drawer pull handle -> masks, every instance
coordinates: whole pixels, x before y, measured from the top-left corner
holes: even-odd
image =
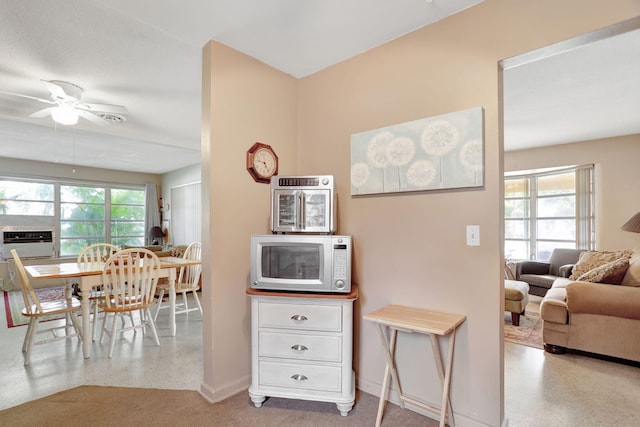
[[[293,315],[292,317],[291,315],[291,320],[298,321],[304,321],[309,319],[306,316],[302,315]]]
[[[293,350],[298,351],[306,351],[309,349],[306,346],[302,345],[294,345],[290,348]]]
[[[298,381],[304,381],[309,379],[305,376],[301,374],[295,374],[291,376],[292,379]]]

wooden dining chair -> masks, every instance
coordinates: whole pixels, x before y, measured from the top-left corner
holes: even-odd
[[[115,245],[107,243],[96,243],[83,248],[76,259],[78,264],[82,263],[84,264],[89,263],[94,264],[103,263],[107,258],[120,250],[120,248]],[[94,342],[99,308],[98,300],[104,298],[104,291],[100,288],[93,288],[89,296],[88,297],[91,305],[92,319],[92,333],[91,338]]]
[[[108,258],[104,265],[102,276],[102,283],[104,288],[105,296],[99,303],[104,313],[100,337],[102,343],[103,334],[107,333],[110,337],[109,358],[112,356],[117,334],[125,331],[141,329],[144,335],[147,327],[151,330],[152,335],[157,345],[160,345],[154,321],[149,308],[155,303],[155,294],[160,266],[159,258],[151,251],[141,248],[133,248],[119,251]],[[139,315],[139,323],[132,322],[131,326],[118,328],[118,318],[124,313],[132,313],[137,311]],[[112,319],[110,326],[106,323],[110,315]]]
[[[202,267],[200,263],[199,265],[186,266],[181,268],[175,284],[175,293],[181,293],[183,302],[175,305],[175,308],[182,307],[182,309],[175,311],[175,314],[181,314],[199,310],[202,315],[202,307],[196,292],[200,289],[200,282]],[[183,255],[183,259],[194,260],[201,261],[201,242],[193,242],[188,246]],[[170,292],[170,283],[160,283],[157,288],[159,291],[158,301],[154,319],[156,320],[160,309],[170,308],[169,304],[162,304],[163,297]],[[192,292],[197,307],[188,308],[187,292]]]
[[[81,304],[78,299],[67,294],[64,299],[52,301],[40,301],[32,285],[28,275],[18,254],[14,248],[11,252],[21,280],[21,290],[25,306],[22,310],[22,315],[30,319],[23,344],[22,351],[24,354],[24,365],[29,366],[32,349],[34,344],[43,344],[72,338],[77,336],[82,339],[81,327],[78,321],[77,313],[81,308]],[[53,326],[46,328],[38,328],[41,319],[51,315],[64,314],[69,314],[75,333],[69,333],[69,325],[59,326]],[[35,341],[36,335],[40,333],[46,333],[48,332],[53,335],[51,338]],[[61,336],[57,333],[61,330],[65,331]]]

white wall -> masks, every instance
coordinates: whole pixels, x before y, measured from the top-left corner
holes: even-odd
[[[195,164],[166,173],[162,175],[161,184],[161,191],[159,192],[165,203],[170,203],[171,188],[178,186],[195,183],[196,182],[201,182],[201,168],[200,164]],[[163,212],[165,220],[170,218],[170,210],[167,212]]]
[[[162,175],[162,180],[161,189],[159,193],[162,198],[163,207],[161,206],[163,219],[162,224],[163,229],[167,235],[166,243],[170,244],[174,244],[171,238],[170,232],[171,210],[172,203],[171,196],[171,189],[177,187],[198,182],[201,182],[201,164],[196,164],[172,171]]]

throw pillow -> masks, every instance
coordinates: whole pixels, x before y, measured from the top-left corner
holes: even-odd
[[[171,256],[174,257],[182,257],[187,247],[188,246],[182,245],[178,245],[180,246],[176,246],[171,249]]]
[[[590,251],[582,252],[577,263],[574,267],[571,275],[569,279],[576,280],[584,274],[600,266],[625,257],[627,260],[631,257],[632,251],[630,250],[625,250],[623,251]]]
[[[595,268],[583,274],[577,278],[578,281],[582,281],[598,283],[603,283],[619,285],[623,279],[629,266],[629,258],[623,257]]]

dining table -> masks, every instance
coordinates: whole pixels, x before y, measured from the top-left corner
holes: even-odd
[[[61,279],[68,283],[76,279],[79,283],[82,295],[90,295],[93,288],[100,286],[102,281],[102,274],[104,267],[104,262],[87,262],[83,263],[71,262],[61,262],[49,264],[40,264],[25,266],[27,272],[34,281],[49,279]],[[169,299],[170,309],[170,317],[169,324],[171,337],[176,335],[175,311],[176,298],[175,285],[177,273],[180,268],[201,264],[200,260],[191,260],[178,257],[159,257],[160,265],[157,274],[157,278],[167,278],[170,285]],[[90,305],[89,298],[81,298],[83,341],[83,352],[84,358],[91,358],[91,352],[90,339],[86,339],[91,336]]]

